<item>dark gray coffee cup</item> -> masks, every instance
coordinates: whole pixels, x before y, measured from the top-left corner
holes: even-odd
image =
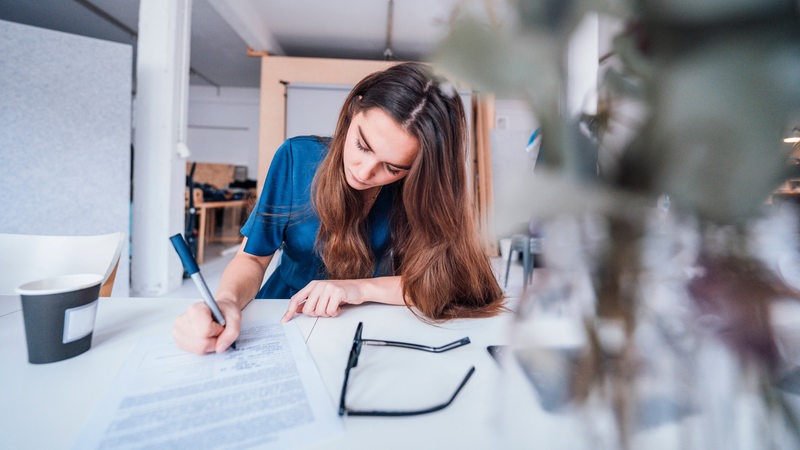
[[[102,276],[95,274],[73,274],[39,280],[26,283],[16,289],[21,298],[29,362],[35,364],[50,363],[70,358],[85,352],[90,349]]]

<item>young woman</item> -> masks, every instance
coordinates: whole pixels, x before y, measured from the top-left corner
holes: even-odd
[[[412,307],[430,320],[490,316],[502,310],[502,292],[480,243],[469,193],[465,165],[467,147],[466,120],[461,100],[449,82],[433,74],[428,66],[418,63],[403,63],[365,77],[349,94],[340,114],[333,138],[299,137],[287,140],[275,153],[258,205],[242,229],[245,240],[221,278],[216,297],[228,325],[224,328],[212,321],[208,308],[201,302],[195,304],[176,320],[173,335],[180,348],[197,353],[225,351],[239,334],[241,311],[252,298],[291,298],[283,322],[299,313],[330,318],[339,314],[342,305],[376,302]],[[273,253],[282,248],[281,262],[262,288],[261,283]]]

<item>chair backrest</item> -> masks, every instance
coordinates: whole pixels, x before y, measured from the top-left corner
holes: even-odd
[[[126,233],[119,232],[108,234],[84,236],[65,236],[10,234],[0,233],[0,295],[14,295],[17,287],[23,283],[53,276],[82,273],[93,273],[104,275],[100,296],[110,296]]]

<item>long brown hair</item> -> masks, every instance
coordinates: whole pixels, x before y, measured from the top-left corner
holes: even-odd
[[[364,220],[367,214],[365,200],[346,183],[343,166],[343,152],[346,136],[353,116],[360,111],[379,108],[388,114],[404,129],[417,138],[420,146],[419,152],[406,177],[386,187],[397,189],[391,215],[392,249],[396,274],[402,277],[404,302],[409,306],[414,306],[425,316],[433,320],[494,315],[502,309],[503,295],[480,242],[475,223],[474,207],[469,195],[465,162],[467,151],[466,119],[461,100],[452,85],[434,74],[427,65],[419,63],[402,63],[368,76],[355,86],[344,103],[327,155],[316,173],[313,185],[312,203],[320,218],[317,246],[330,279],[366,278],[373,275],[376,262],[370,247]]]

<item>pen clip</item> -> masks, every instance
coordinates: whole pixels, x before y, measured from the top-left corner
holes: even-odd
[[[170,240],[178,255],[184,268],[189,276],[191,276],[199,271],[199,267],[185,239],[182,234],[178,233],[170,237]]]

